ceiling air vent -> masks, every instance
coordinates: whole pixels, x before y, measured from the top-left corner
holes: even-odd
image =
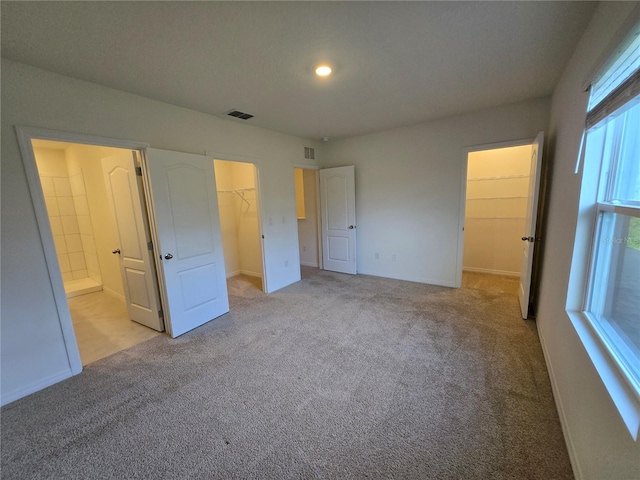
[[[253,115],[246,113],[233,109],[232,110],[226,113],[229,117],[230,116],[244,120],[247,120],[254,117]]]
[[[315,152],[314,148],[310,147],[304,147],[304,158],[314,160],[315,158]]]

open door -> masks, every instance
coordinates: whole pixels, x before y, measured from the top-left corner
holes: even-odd
[[[525,319],[528,317],[531,282],[535,236],[540,182],[541,163],[544,137],[544,133],[540,132],[537,136],[532,145],[528,195],[525,226],[526,224],[526,229],[522,238],[523,244],[521,263],[519,294],[519,301],[521,309],[522,318]]]
[[[356,230],[355,207],[355,177],[354,166],[346,166],[320,170],[320,196],[321,210],[323,262],[324,269],[343,273],[356,274]]]
[[[155,266],[149,248],[151,244],[145,205],[136,173],[136,152],[123,152],[122,154],[102,159],[102,166],[108,198],[117,228],[118,244],[114,246],[113,254],[119,256],[119,263],[129,317],[133,320],[155,330],[163,331],[164,327],[158,295]]]
[[[145,167],[150,181],[150,195],[155,217],[158,244],[156,254],[161,262],[160,282],[165,301],[165,321],[168,332],[174,338],[229,311],[226,280],[213,160],[205,156],[147,148]]]

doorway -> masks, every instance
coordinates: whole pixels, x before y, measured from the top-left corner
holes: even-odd
[[[235,287],[241,285],[246,289],[254,289],[265,291],[262,239],[260,220],[259,187],[257,167],[252,163],[215,159],[213,163],[215,171],[217,195],[226,275],[227,279],[236,278]],[[229,286],[228,291],[233,291]]]
[[[318,171],[319,170],[295,167],[294,171],[296,202],[296,210],[299,250],[301,271],[303,267],[321,268],[320,260],[321,256],[320,251],[319,230],[319,205],[318,198],[319,194],[318,185],[319,180]]]
[[[158,335],[157,331],[131,321],[126,302],[127,290],[124,286],[119,257],[112,252],[120,246],[116,223],[110,208],[101,159],[123,155],[132,162],[132,150],[39,139],[32,139],[31,144],[45,202],[48,221],[55,248],[55,252],[82,364],[85,365]]]
[[[527,204],[529,196],[532,146],[528,143],[522,145],[476,150],[468,152],[464,225],[464,243],[462,261],[462,287],[473,288],[517,295],[520,281],[522,242],[521,238],[526,230]]]

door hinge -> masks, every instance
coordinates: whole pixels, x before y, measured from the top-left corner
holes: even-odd
[[[142,176],[142,168],[140,167],[135,167],[135,171],[137,176]]]
[[[148,251],[149,250],[153,250],[153,243],[154,242],[151,241],[147,242]]]
[[[161,308],[158,312],[159,319],[160,318],[164,318],[163,310]]]

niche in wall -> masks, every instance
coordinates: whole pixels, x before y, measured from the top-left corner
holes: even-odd
[[[250,163],[237,162],[215,159],[214,163],[225,264],[227,278],[241,274],[262,278],[263,267],[262,262],[262,248],[260,234],[258,214],[259,210],[256,178],[257,174],[255,166]]]
[[[531,145],[473,152],[469,153],[468,159],[464,243],[463,270],[468,271],[519,277],[521,262],[521,238],[524,234],[529,183]]]

